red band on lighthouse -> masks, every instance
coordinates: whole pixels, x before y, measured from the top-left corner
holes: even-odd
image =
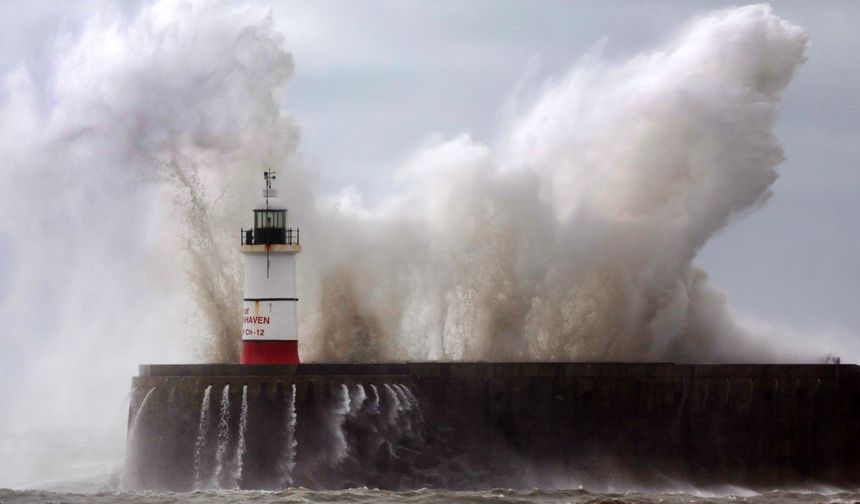
[[[243,340],[241,364],[300,364],[298,352],[298,342],[294,340],[290,341],[254,340]]]

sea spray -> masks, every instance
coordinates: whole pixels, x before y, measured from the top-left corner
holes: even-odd
[[[424,416],[417,398],[407,385],[403,384],[397,385],[406,399],[408,405],[409,423],[409,433],[413,440],[423,441],[424,439],[423,431],[424,425]]]
[[[399,416],[402,409],[402,406],[398,395],[390,385],[386,383],[383,386],[387,393],[389,400],[389,406],[387,418],[390,426],[396,427]]]
[[[564,75],[550,83],[500,131],[496,149],[480,143],[467,134],[441,139],[414,154],[399,167],[397,190],[378,207],[366,206],[354,191],[322,201],[327,211],[319,221],[320,248],[327,252],[307,274],[316,287],[306,305],[315,308],[305,327],[317,337],[304,348],[310,359],[340,361],[387,359],[418,360],[526,360],[767,361],[808,358],[814,350],[756,338],[732,319],[724,297],[693,262],[707,242],[734,219],[767,202],[784,152],[772,132],[784,89],[803,60],[808,39],[801,29],[777,17],[767,5],[755,5],[713,12],[697,18],[666,44],[622,60],[606,61],[597,52],[582,59]]]
[[[354,416],[358,414],[363,407],[367,398],[367,395],[364,386],[361,384],[355,384],[355,393],[351,395],[350,408],[350,415]]]
[[[401,385],[404,392],[409,398],[411,405],[412,411],[416,418],[418,425],[419,429],[423,428],[424,420],[423,412],[421,409],[420,403],[417,397],[407,385]]]
[[[284,451],[284,457],[282,463],[284,484],[288,487],[293,484],[293,472],[296,467],[298,442],[296,438],[297,417],[296,410],[296,385],[292,383],[290,395],[287,398],[287,404],[285,417],[286,437],[286,445]]]
[[[223,387],[220,409],[216,453],[216,464],[212,482],[214,487],[221,488],[222,482],[222,474],[224,470],[224,464],[229,443],[230,399],[230,386],[228,384]]]
[[[214,361],[238,361],[239,310],[242,274],[234,239],[257,195],[255,180],[263,166],[274,167],[296,223],[314,228],[317,254],[296,272],[307,291],[301,314],[307,360],[581,360],[767,361],[800,357],[784,344],[762,345],[732,319],[723,296],[693,262],[704,245],[734,219],[766,203],[783,153],[773,131],[784,90],[805,58],[807,35],[760,4],[700,15],[666,43],[623,59],[606,60],[594,52],[548,84],[499,131],[495,149],[465,134],[431,143],[388,170],[398,175],[382,205],[368,208],[354,191],[318,195],[297,155],[299,131],[281,99],[294,65],[291,54],[264,10],[232,8],[221,2],[178,3],[164,0],[140,9],[133,18],[88,24],[84,36],[66,41],[52,58],[56,88],[44,108],[29,104],[41,91],[31,81],[17,80],[9,100],[20,107],[8,135],[32,140],[0,145],[4,178],[21,182],[0,187],[0,214],[15,256],[50,259],[74,249],[61,285],[39,266],[16,272],[22,286],[50,285],[64,313],[84,312],[89,305],[122,306],[193,298],[202,317],[188,329]],[[111,279],[132,277],[173,262],[175,250],[156,245],[183,235],[181,264],[162,275],[151,291],[130,293]],[[142,334],[166,334],[181,321],[183,309],[175,309],[142,328],[123,326],[121,345],[144,345]],[[56,209],[18,218],[33,196],[27,187],[36,187],[67,216],[61,227],[53,226]],[[130,240],[151,253],[131,261],[103,253],[103,242]],[[38,289],[11,290],[7,308],[23,312],[40,295]],[[89,319],[63,325],[60,339],[78,342],[79,335],[96,334]],[[50,227],[59,238],[48,244],[25,240],[33,226]],[[104,217],[100,242],[88,233],[95,216]],[[173,205],[179,219],[164,219],[164,206]],[[129,237],[128,228],[154,229]],[[86,296],[61,295],[82,290]]]
[[[122,481],[122,487],[128,489],[134,489],[137,484],[139,458],[138,442],[138,425],[151,396],[158,387],[152,387],[146,394],[137,410],[129,427],[126,445],[126,450],[125,463]]]
[[[128,46],[133,62],[107,57],[99,44],[71,48],[80,65],[61,59],[76,92],[57,96],[58,111],[93,111],[85,117],[92,131],[109,131],[110,135],[76,135],[80,119],[53,125],[63,143],[61,152],[87,152],[149,175],[160,184],[158,194],[179,202],[187,239],[183,261],[206,325],[192,332],[205,335],[213,359],[237,360],[237,319],[226,316],[241,296],[234,239],[252,199],[254,168],[264,161],[279,170],[296,222],[314,227],[321,253],[297,272],[309,287],[301,322],[311,336],[303,350],[309,360],[347,361],[389,359],[522,360],[774,360],[786,346],[763,347],[732,320],[723,297],[693,263],[701,247],[736,217],[766,202],[783,152],[772,132],[783,91],[804,58],[806,35],[762,5],[722,10],[697,18],[667,43],[623,60],[604,61],[598,53],[583,59],[542,90],[500,133],[496,150],[464,134],[429,145],[390,170],[400,175],[384,207],[366,208],[359,197],[315,194],[300,163],[291,162],[299,133],[276,99],[292,71],[292,57],[271,25],[251,8],[241,13],[208,5],[183,11],[165,2],[143,11],[122,30],[93,34]],[[156,12],[176,19],[175,36],[155,22]],[[241,57],[221,57],[238,51],[223,40],[243,40]],[[97,89],[113,89],[118,95],[106,105]],[[202,76],[231,76],[207,86],[198,85]],[[124,201],[105,200],[94,206],[95,214]],[[180,61],[196,61],[192,70],[175,72]],[[163,101],[165,81],[170,82],[171,100]],[[189,282],[177,281],[167,289],[185,289]],[[14,159],[39,158],[18,152]],[[39,165],[21,171],[46,172]],[[378,254],[357,253],[371,246]],[[74,113],[45,115],[76,118]]]
[[[350,406],[351,402],[349,389],[346,384],[342,384],[339,388],[339,394],[335,397],[336,403],[331,412],[330,426],[332,434],[332,439],[333,443],[330,461],[332,465],[340,464],[349,454],[349,446],[344,429],[347,415],[350,413]]]
[[[404,392],[409,398],[412,408],[417,409],[420,413],[420,403],[418,399],[412,391],[407,385],[401,385]]]
[[[194,458],[194,489],[200,489],[202,485],[203,462],[204,452],[207,442],[206,438],[209,425],[209,408],[212,385],[208,385],[204,392],[200,410],[197,434],[195,445]]]
[[[151,396],[158,387],[152,387],[146,394],[143,400],[137,410],[130,425],[127,444],[132,444],[136,440],[139,421]]]
[[[380,397],[379,392],[375,384],[370,384],[370,387],[373,393],[373,398],[371,402],[370,409],[372,414],[378,414],[380,410]]]
[[[282,92],[292,72],[292,58],[266,9],[208,1],[154,0],[131,10],[96,7],[74,27],[58,27],[59,44],[48,44],[43,69],[33,76],[24,61],[3,66],[4,91],[0,93],[0,136],[16,140],[0,142],[0,224],[4,260],[14,260],[14,284],[4,285],[3,312],[26,312],[39,305],[51,323],[52,345],[26,344],[17,349],[23,362],[66,362],[74,372],[64,373],[77,398],[73,416],[66,401],[32,401],[56,377],[49,373],[32,373],[3,406],[21,413],[13,418],[42,418],[58,429],[106,429],[104,404],[113,404],[129,390],[122,377],[143,360],[238,362],[241,324],[241,256],[233,240],[259,195],[258,172],[271,165],[278,169],[290,160],[298,141],[298,129],[281,105]],[[10,318],[3,333],[19,332],[23,341],[35,342],[44,328],[16,322]],[[47,229],[53,238],[38,245],[28,238],[27,229]],[[304,184],[282,169],[277,179],[289,179],[288,197]],[[111,359],[94,359],[87,349],[98,346]],[[179,180],[180,175],[200,189],[192,192]],[[51,204],[33,206],[34,196]]]
[[[394,387],[399,393],[406,410],[409,411],[413,411],[417,405],[413,402],[413,397],[407,387],[403,384],[395,384]]]
[[[413,434],[412,416],[414,412],[412,406],[412,404],[407,394],[403,390],[403,386],[399,384],[392,384],[391,386],[397,397],[400,411],[399,417],[403,426],[403,432],[401,433],[411,438]]]
[[[242,480],[246,447],[247,424],[248,418],[248,386],[243,384],[242,393],[242,398],[239,427],[238,432],[238,438],[233,465],[233,472],[232,476],[233,484],[233,488],[237,488]]]

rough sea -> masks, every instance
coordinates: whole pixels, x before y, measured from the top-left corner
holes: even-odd
[[[191,493],[94,491],[20,490],[0,489],[0,504],[25,503],[96,503],[109,504],[121,502],[147,504],[190,503],[258,504],[279,503],[412,503],[416,504],[483,503],[503,504],[548,503],[602,504],[607,503],[836,503],[860,503],[860,491],[843,491],[827,489],[784,491],[780,490],[758,493],[732,488],[709,491],[692,490],[649,493],[632,491],[622,492],[593,492],[583,489],[559,489],[555,490],[533,489],[495,489],[480,491],[451,491],[432,489],[397,492],[363,488],[348,489],[336,491],[318,491],[297,488],[281,491],[199,491]]]

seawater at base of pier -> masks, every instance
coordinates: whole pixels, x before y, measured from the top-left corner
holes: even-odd
[[[663,488],[674,482],[700,486],[728,484],[763,489],[819,484],[857,487],[860,483],[860,367],[853,365],[680,365],[665,363],[393,363],[387,364],[215,365],[143,365],[133,380],[125,483],[128,488],[185,491],[197,488],[283,488],[289,486],[330,489],[359,486],[399,489],[430,487],[477,489],[500,487],[530,487]]]

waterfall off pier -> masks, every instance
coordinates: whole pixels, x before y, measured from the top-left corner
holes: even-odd
[[[733,484],[759,489],[816,483],[847,486],[860,485],[860,369],[854,365],[709,365],[550,363],[412,363],[404,364],[305,364],[288,366],[192,365],[145,365],[133,380],[127,472],[134,475],[134,488],[183,491],[198,488],[278,489],[293,486],[327,489],[361,486],[391,489],[432,488],[467,489],[544,486],[574,483],[595,486],[623,483],[645,485],[669,479],[700,485]]]

